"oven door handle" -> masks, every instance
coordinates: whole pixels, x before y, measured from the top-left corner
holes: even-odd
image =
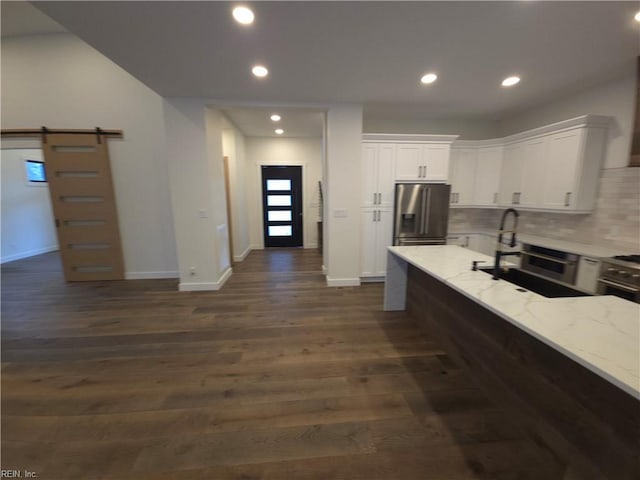
[[[632,293],[636,293],[640,292],[640,289],[635,288],[631,287],[604,279],[598,279],[597,281],[606,285],[614,287],[624,291]]]
[[[557,263],[559,263],[565,265],[571,265],[576,263],[575,261],[571,260],[565,260],[559,259],[555,257],[536,253],[526,251],[522,251],[520,255],[524,255],[539,258]]]

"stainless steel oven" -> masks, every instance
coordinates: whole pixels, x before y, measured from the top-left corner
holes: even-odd
[[[529,271],[557,281],[572,285],[575,285],[579,256],[574,254],[538,246],[525,244],[521,253],[521,269]]]
[[[629,255],[627,256],[621,256],[603,260],[598,281],[597,293],[603,295],[614,295],[631,301],[636,303],[640,303],[640,255]]]

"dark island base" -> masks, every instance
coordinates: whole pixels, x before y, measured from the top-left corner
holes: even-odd
[[[475,381],[491,399],[506,409],[517,423],[543,448],[549,448],[567,467],[566,478],[626,480],[640,479],[640,402],[619,388],[547,345],[412,265],[408,265],[407,296],[407,310],[420,325],[441,340],[443,346],[459,365],[468,369]]]

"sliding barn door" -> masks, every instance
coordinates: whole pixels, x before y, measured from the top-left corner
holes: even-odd
[[[106,137],[98,134],[47,134],[42,146],[45,159],[45,165],[55,219],[60,250],[66,281],[124,280],[124,266]]]

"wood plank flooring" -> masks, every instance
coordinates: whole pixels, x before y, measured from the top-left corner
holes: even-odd
[[[232,277],[220,292],[177,292],[176,280],[64,283],[57,255],[53,253],[2,265],[2,468],[35,471],[40,479],[106,479],[113,480],[190,479],[419,480],[513,479],[552,480],[562,478],[562,469],[552,453],[539,448],[472,384],[472,380],[452,363],[433,338],[425,335],[404,313],[382,312],[383,284],[366,284],[357,288],[327,288],[320,270],[321,259],[316,250],[275,249],[252,252],[245,261],[235,265]]]

